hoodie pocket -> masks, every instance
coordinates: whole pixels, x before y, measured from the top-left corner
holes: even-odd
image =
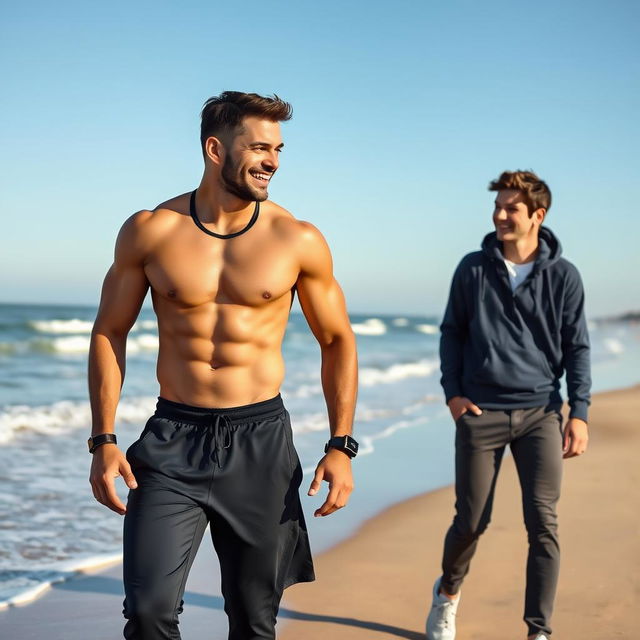
[[[490,343],[480,365],[470,372],[469,380],[473,385],[493,386],[514,391],[542,392],[548,389],[554,378],[548,363],[542,352],[534,345],[528,348],[523,345],[511,343],[507,345]]]

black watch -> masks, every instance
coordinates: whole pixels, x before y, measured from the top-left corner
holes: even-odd
[[[111,433],[104,434],[99,434],[88,439],[88,445],[89,451],[92,455],[97,448],[103,445],[108,443],[112,443],[117,444],[117,439],[115,434]]]
[[[356,457],[359,447],[358,443],[355,439],[348,435],[336,436],[331,438],[325,445],[324,452],[327,453],[330,448],[334,448],[340,450],[351,458]]]

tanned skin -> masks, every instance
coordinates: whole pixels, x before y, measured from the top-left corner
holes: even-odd
[[[257,200],[261,202],[259,219],[249,231],[232,239],[219,239],[203,233],[189,216],[189,193],[177,196],[154,209],[137,212],[125,222],[116,241],[115,260],[105,278],[100,305],[92,335],[89,362],[89,387],[93,421],[92,434],[113,433],[116,410],[125,373],[126,340],[149,288],[158,322],[159,342],[157,373],[162,398],[194,406],[223,409],[267,400],[278,394],[285,373],[281,347],[295,290],[308,323],[322,350],[321,376],[332,436],[351,434],[357,387],[356,347],[341,290],[333,275],[331,254],[323,237],[313,225],[295,219],[290,213],[267,199],[267,185],[278,167],[282,142],[279,123],[247,116],[235,134],[207,139],[204,147],[205,171],[196,195],[197,216],[209,230],[225,235],[244,229],[251,217]],[[115,492],[115,479],[120,475],[131,490],[138,486],[123,452],[115,444],[104,444],[95,451],[89,477],[96,500],[121,515],[127,510]],[[329,495],[314,515],[324,517],[345,506],[353,487],[350,457],[332,448],[318,464],[308,495],[317,494],[323,480],[329,483]]]

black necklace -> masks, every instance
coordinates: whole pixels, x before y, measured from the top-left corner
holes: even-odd
[[[244,228],[236,232],[228,234],[219,234],[208,229],[202,224],[197,215],[196,208],[196,190],[194,190],[191,195],[190,200],[190,214],[194,222],[202,231],[211,236],[221,239],[228,239],[236,237],[248,231],[256,222],[259,216],[260,206],[258,200],[256,202],[254,211],[250,220]]]

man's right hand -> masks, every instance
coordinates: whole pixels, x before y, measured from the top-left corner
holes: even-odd
[[[115,444],[108,443],[102,445],[94,451],[90,474],[90,481],[95,499],[110,509],[121,515],[126,514],[126,507],[119,498],[115,489],[115,478],[122,476],[129,489],[136,489],[138,485],[124,454]]]
[[[454,422],[467,412],[470,411],[475,415],[482,415],[482,410],[469,399],[461,396],[454,396],[449,400],[448,405]]]

